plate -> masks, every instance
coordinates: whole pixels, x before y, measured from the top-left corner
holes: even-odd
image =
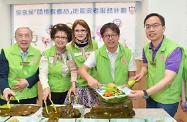
[[[144,118],[145,122],[177,122],[174,118],[170,117],[146,117],[148,118]],[[158,120],[162,120],[163,121],[158,121]]]
[[[9,122],[7,121],[11,120],[15,118],[19,120],[19,122],[39,122],[42,118],[37,117],[33,117],[27,116],[28,117],[24,116],[14,116],[10,118],[6,121]]]
[[[110,119],[110,122],[145,122],[145,120],[143,119],[137,118],[133,118],[131,119]]]
[[[75,122],[76,119],[63,119],[61,118],[57,121],[60,122]],[[44,120],[43,118],[41,122],[47,122],[48,118],[44,118]]]
[[[0,122],[3,122],[9,118],[11,116],[8,116],[4,117],[0,116]]]
[[[132,89],[126,88],[128,87],[121,88],[121,86],[118,86],[117,88],[125,93],[125,94],[120,95],[116,96],[106,97],[103,96],[104,92],[105,92],[107,91],[103,89],[107,88],[104,86],[100,87],[102,88],[102,90],[98,89],[96,89],[96,91],[99,95],[100,100],[108,103],[122,103],[128,100],[129,100],[127,96],[130,94],[131,90]]]
[[[103,90],[97,89],[96,90],[96,91],[100,96],[106,100],[117,98],[122,98],[128,96],[131,91],[132,90],[126,87],[122,88],[120,87],[122,86],[118,86],[117,88],[125,93],[125,94],[114,96],[109,97],[105,97],[103,96],[104,92],[105,92],[107,91],[103,89],[107,88],[105,86],[101,87],[102,89]]]
[[[95,119],[83,118],[79,118],[75,121],[78,122],[109,122],[109,120],[107,119]]]

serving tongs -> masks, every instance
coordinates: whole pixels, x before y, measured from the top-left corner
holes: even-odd
[[[77,95],[72,94],[68,96],[68,100],[71,105],[72,103],[72,97],[76,103],[78,103],[78,99]]]
[[[10,109],[11,108],[10,99],[11,96],[15,98],[18,102],[19,103],[21,102],[19,100],[16,96],[8,95],[9,100],[6,102],[8,103],[1,106],[0,107],[1,108],[9,108]]]
[[[56,114],[57,112],[57,111],[56,107],[51,99],[49,97],[49,100],[51,103],[55,111]],[[49,114],[48,108],[46,102],[44,102],[47,115],[48,114]]]

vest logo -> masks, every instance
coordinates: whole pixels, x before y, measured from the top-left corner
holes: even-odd
[[[37,62],[37,58],[36,57],[32,57],[34,58],[32,59],[35,64]]]
[[[124,58],[121,59],[122,64],[126,64],[127,60]]]
[[[86,52],[85,54],[87,58],[90,56],[91,52]]]
[[[49,61],[52,65],[53,64],[54,58],[54,56],[50,56],[52,57],[49,57]]]
[[[162,61],[164,61],[164,56],[165,58],[164,54],[161,54],[160,57],[160,61],[164,62]]]

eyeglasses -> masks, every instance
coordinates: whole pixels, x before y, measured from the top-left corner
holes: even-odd
[[[56,40],[60,40],[60,39],[64,41],[68,40],[67,39],[67,37],[65,37],[55,36],[54,39]]]
[[[149,24],[148,24],[143,27],[147,30],[150,30],[152,26],[153,30],[154,29],[158,28],[161,24],[157,23],[155,23],[151,25]]]
[[[77,35],[79,33],[84,34],[88,31],[84,29],[79,29],[81,30],[74,30],[74,31]]]
[[[17,37],[15,38],[22,39],[24,37],[26,39],[28,39],[32,36],[28,34],[19,34],[15,36]]]
[[[111,38],[115,38],[119,35],[117,34],[113,34],[109,35],[103,35],[102,37],[106,39],[109,39],[111,36]]]

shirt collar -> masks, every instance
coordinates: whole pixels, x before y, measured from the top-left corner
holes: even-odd
[[[164,35],[162,39],[162,40],[159,44],[155,49],[156,50],[158,50],[161,46],[162,43],[164,39]],[[154,48],[152,43],[150,43],[149,49],[154,49]]]
[[[112,53],[107,50],[107,47],[106,49],[107,53],[112,55],[120,53],[119,52],[119,44],[116,51],[116,52],[112,54]]]
[[[21,54],[25,54],[24,53],[28,54],[29,50],[29,49],[25,52],[24,52],[20,49]]]

